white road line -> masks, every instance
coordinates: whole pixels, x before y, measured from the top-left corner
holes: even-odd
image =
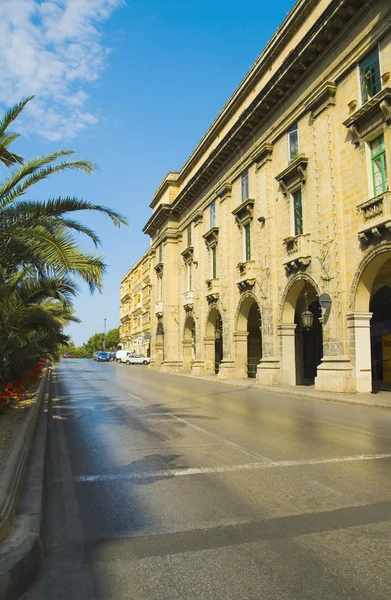
[[[171,413],[170,414],[173,418],[177,420],[185,423],[189,426],[196,430],[206,434],[218,440],[223,443],[232,447],[249,456],[263,460],[270,464],[274,464],[272,460],[262,455],[250,452],[246,450],[241,446],[235,443],[225,439],[217,435],[210,432],[205,429],[190,422],[183,418],[177,416]]]
[[[128,393],[129,396],[141,402],[143,402],[145,401],[141,398],[130,393]]]
[[[321,459],[273,462],[251,463],[239,465],[215,467],[174,469],[161,471],[142,473],[97,474],[95,475],[82,475],[74,477],[74,483],[88,483],[118,481],[136,481],[156,479],[165,479],[182,476],[213,474],[221,474],[239,471],[254,470],[262,470],[280,468],[323,465],[386,459],[391,458],[391,454],[376,454],[374,455],[361,455]]]

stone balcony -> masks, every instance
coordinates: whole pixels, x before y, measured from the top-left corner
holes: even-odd
[[[158,318],[161,318],[163,315],[163,301],[160,300],[160,301],[155,302],[155,313]]]
[[[205,296],[208,304],[215,304],[219,300],[221,288],[222,287],[219,278],[209,279],[205,280],[206,286],[206,292]]]
[[[130,299],[131,293],[129,288],[124,288],[126,289],[121,289],[120,294],[120,299],[121,303],[125,302]]]
[[[130,313],[125,311],[120,314],[120,319],[121,323],[125,323],[130,321],[131,317]]]
[[[195,295],[194,291],[188,291],[184,293],[183,294],[183,306],[187,313],[188,312],[192,311],[194,306]]]
[[[286,257],[283,261],[286,271],[290,273],[307,268],[311,262],[312,254],[312,250],[310,234],[309,233],[289,237],[283,240],[286,252]]]
[[[358,231],[358,236],[359,240],[365,243],[369,242],[373,238],[382,238],[387,232],[391,231],[391,191],[386,191],[357,206],[357,210],[361,218],[361,224]]]
[[[250,290],[254,287],[256,279],[255,261],[252,260],[244,262],[239,262],[237,265],[237,275],[238,277],[237,282],[237,286],[241,292]]]

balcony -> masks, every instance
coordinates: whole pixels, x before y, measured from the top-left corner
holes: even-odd
[[[255,261],[252,260],[244,262],[239,262],[237,265],[237,276],[238,274],[237,286],[241,292],[248,291],[252,289],[255,285],[256,277]]]
[[[130,299],[131,293],[129,288],[124,288],[126,289],[121,289],[120,294],[120,299],[121,303],[123,303]]]
[[[161,318],[163,315],[163,301],[160,300],[155,303],[155,313],[158,318]]]
[[[186,312],[191,312],[193,309],[194,305],[195,295],[194,291],[188,291],[183,294],[183,306]]]
[[[132,313],[134,317],[136,317],[142,314],[143,310],[143,306],[141,302],[140,302],[132,308]]]
[[[120,319],[121,323],[125,323],[130,321],[131,317],[130,313],[128,312],[124,312],[120,315]]]
[[[312,250],[310,234],[302,234],[297,236],[284,239],[284,243],[287,256],[284,260],[283,263],[287,272],[290,273],[307,268],[311,262],[312,254]]]
[[[382,238],[387,232],[391,231],[391,191],[386,191],[357,206],[357,210],[361,217],[361,224],[358,231],[358,239],[364,243],[369,242],[371,238]]]

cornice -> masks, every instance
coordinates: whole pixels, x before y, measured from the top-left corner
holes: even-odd
[[[358,18],[364,7],[372,4],[373,0],[332,0],[316,21],[282,63],[262,89],[233,125],[183,188],[170,206],[170,210],[179,214],[211,183],[216,174],[261,125],[286,98],[305,74],[340,36],[352,21]],[[270,44],[276,49],[278,45],[278,37],[282,35],[282,30],[288,35],[289,27],[293,28],[296,21],[288,17],[261,55],[251,72],[251,79],[247,76],[223,109],[219,116],[185,164],[180,173],[180,179],[184,180],[190,168],[193,168],[205,148],[212,143],[214,133],[217,133],[222,121],[222,115],[239,106],[243,99],[247,83],[256,79],[267,63],[266,55],[276,57],[268,49]],[[155,224],[155,218],[153,214],[143,231],[151,235],[160,226]],[[156,213],[156,222],[161,222],[168,218],[168,212],[159,212],[159,206]],[[295,7],[296,11],[315,4],[310,2],[298,2]]]
[[[173,209],[181,212],[210,181],[221,167],[236,153],[238,148],[259,126],[283,100],[306,71],[313,66],[317,59],[323,55],[327,48],[366,4],[366,0],[331,0],[330,3],[307,33],[291,52],[257,96],[237,120],[233,126],[178,195],[172,205]]]

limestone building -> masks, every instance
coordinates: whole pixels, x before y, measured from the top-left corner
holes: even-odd
[[[120,288],[120,340],[121,348],[123,349],[150,356],[151,324],[151,301],[152,257],[151,252],[149,249],[136,263],[128,272],[122,280]]]
[[[391,172],[391,3],[387,0],[299,0],[179,172],[169,172],[151,201],[152,214],[143,231],[151,237],[152,282],[151,309],[151,367],[160,370],[216,373],[216,377],[254,377],[268,384],[312,384],[320,390],[365,392],[391,379],[391,195],[386,174]],[[126,321],[122,320],[127,344]]]

